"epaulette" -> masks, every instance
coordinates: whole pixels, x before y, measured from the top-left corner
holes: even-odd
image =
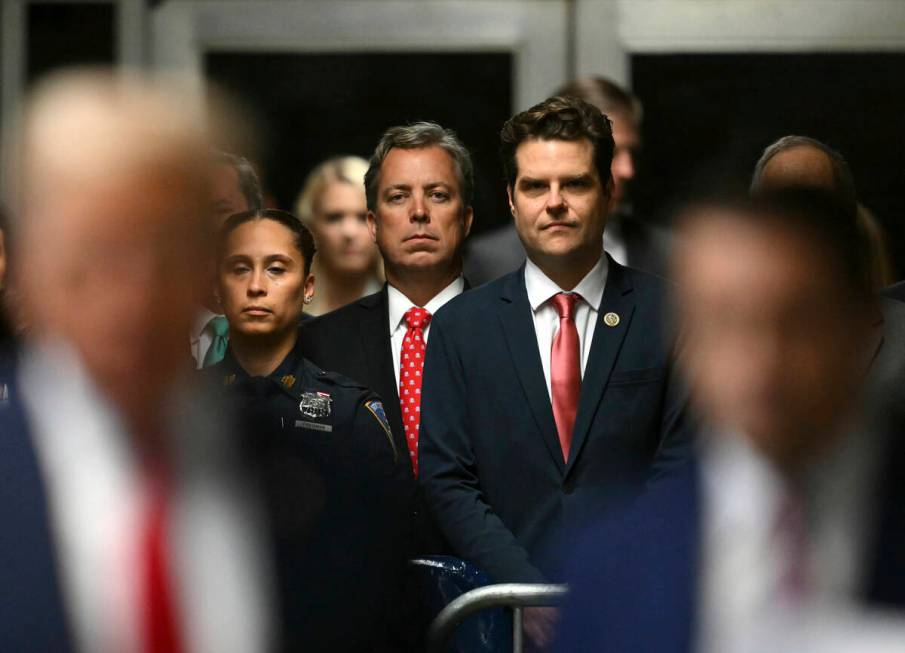
[[[305,362],[310,366],[309,370],[316,379],[336,386],[361,390],[368,390],[367,386],[338,373],[324,370],[319,368],[309,361]]]

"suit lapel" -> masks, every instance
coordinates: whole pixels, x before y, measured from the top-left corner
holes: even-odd
[[[386,284],[381,292],[361,300],[361,305],[367,310],[359,325],[361,342],[368,368],[368,378],[380,379],[380,387],[372,387],[384,400],[384,406],[394,430],[401,427],[402,421],[390,340],[388,309],[388,294]]]
[[[565,468],[541,361],[530,307],[524,281],[524,264],[520,271],[511,275],[504,286],[499,316],[506,338],[506,342],[529,408],[550,454],[561,473]]]
[[[573,468],[583,446],[603,395],[609,378],[616,361],[626,334],[631,325],[634,310],[633,289],[625,268],[609,258],[608,277],[599,309],[590,352],[582,381],[577,415],[574,429],[567,473]],[[607,326],[603,317],[608,313],[615,313],[620,319],[615,327]]]

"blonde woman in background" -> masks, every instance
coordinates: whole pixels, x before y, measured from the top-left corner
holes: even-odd
[[[367,209],[364,186],[364,176],[368,166],[367,162],[359,157],[344,156],[328,159],[320,164],[308,175],[296,204],[297,215],[313,234],[317,249],[312,270],[316,279],[316,293],[305,297],[305,313],[315,316],[329,312],[361,297],[378,291],[383,282],[382,267],[379,253],[369,234],[366,221]]]

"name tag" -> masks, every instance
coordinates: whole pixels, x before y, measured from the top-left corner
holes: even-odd
[[[332,425],[323,424],[319,423],[300,420],[295,420],[295,428],[303,428],[325,432],[332,432]]]

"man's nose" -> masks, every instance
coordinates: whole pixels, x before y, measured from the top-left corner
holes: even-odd
[[[552,215],[558,215],[562,213],[566,210],[566,207],[561,188],[558,184],[555,184],[550,187],[547,198],[546,211]]]
[[[430,218],[428,206],[425,195],[420,195],[413,198],[412,212],[410,218],[412,222],[428,222]]]

